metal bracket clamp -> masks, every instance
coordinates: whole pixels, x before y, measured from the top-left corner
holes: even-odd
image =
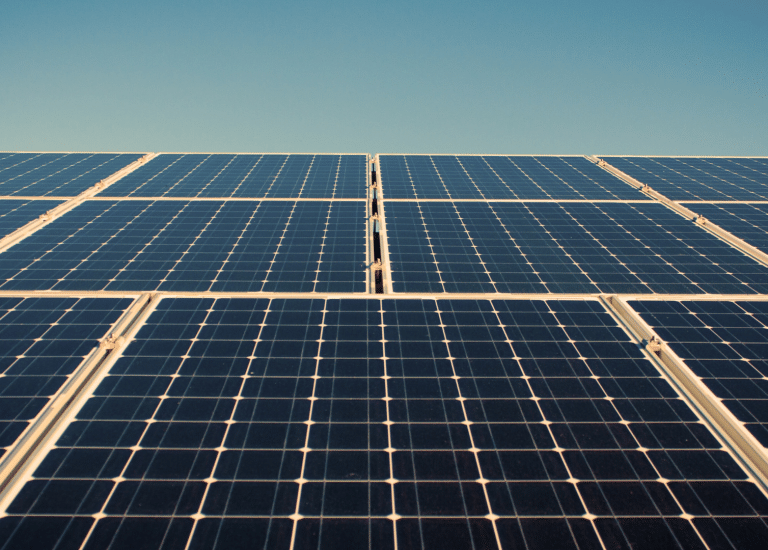
[[[657,355],[661,354],[662,348],[662,343],[660,339],[654,334],[649,340],[645,341],[645,347],[648,351]]]
[[[116,336],[113,334],[109,334],[107,337],[99,342],[99,346],[101,349],[110,350],[114,349],[122,344],[125,340],[124,336]]]

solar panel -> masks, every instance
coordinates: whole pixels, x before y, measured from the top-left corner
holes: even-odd
[[[104,179],[140,158],[142,154],[82,153],[15,153],[0,159],[0,196],[51,196],[74,197]]]
[[[0,255],[0,452],[0,550],[23,548],[377,548],[760,548],[768,538],[768,427],[765,423],[768,265],[743,253],[725,232],[717,236],[582,156],[380,155],[371,175],[368,155],[304,154],[159,154],[92,196],[57,201],[118,171],[98,162],[135,156],[0,153],[0,190],[18,198],[0,200],[0,236],[62,204],[49,218]],[[765,243],[766,204],[724,203],[760,199],[767,188],[768,159],[622,157],[615,162],[663,194],[687,197],[689,209],[758,247]],[[656,347],[648,324],[671,345]],[[96,355],[88,354],[112,330]]]
[[[646,157],[600,157],[611,165],[643,183],[648,185],[671,200],[689,201],[694,200],[768,200],[768,160],[763,158],[716,158]]]
[[[367,197],[367,155],[235,154],[162,154],[103,191],[102,196],[156,197],[277,198],[352,198],[361,199]]]
[[[752,203],[754,204],[744,203],[731,204],[723,203],[714,204],[704,203],[690,203],[683,205],[690,208],[710,221],[762,251],[768,252],[768,204]]]
[[[540,547],[735,547],[766,539],[768,500],[596,301],[380,299],[164,299],[18,494],[0,521],[0,531],[10,546],[44,540],[91,548],[154,547],[224,548],[251,547],[395,547]]]
[[[61,201],[41,200],[34,201],[22,200],[0,200],[0,238],[4,237],[18,229],[52,209],[61,204]]]
[[[764,447],[768,448],[768,341],[768,302],[709,302],[692,302],[678,301],[666,302],[634,301],[629,303],[686,364],[757,439]]]
[[[366,206],[364,202],[296,201],[87,201],[2,254],[0,277],[2,290],[99,290],[132,291],[141,290],[212,291],[364,292],[366,288]]]
[[[515,292],[727,293],[764,293],[768,288],[768,269],[660,204],[651,203],[509,203],[492,202],[386,202],[387,236],[394,291],[399,292]]]
[[[382,186],[385,197],[391,199],[543,199],[557,200],[584,199],[596,200],[613,199],[644,200],[646,196],[595,165],[583,157],[546,157],[459,155],[455,156],[439,155],[379,155]]]
[[[99,298],[43,298],[0,296],[0,459],[12,447],[30,423],[40,414],[51,398],[64,384],[108,330],[132,301],[131,299]]]

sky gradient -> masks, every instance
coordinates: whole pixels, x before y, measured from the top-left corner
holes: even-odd
[[[106,3],[90,1],[55,2],[32,0],[4,5],[0,26],[0,150],[441,153],[709,155],[768,155],[768,4],[763,0],[673,0],[566,2],[456,1],[324,2],[311,0],[282,2],[184,1]]]

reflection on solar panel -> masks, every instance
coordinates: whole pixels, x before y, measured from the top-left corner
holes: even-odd
[[[685,205],[697,213],[760,250],[768,253],[768,204],[748,204],[744,203],[730,204],[711,204],[693,203]]]
[[[3,290],[61,290],[288,291],[366,291],[365,202],[223,201],[89,201],[35,233],[5,253],[0,272]]]
[[[768,357],[768,302],[638,302],[630,303],[663,340],[667,341],[675,352],[764,446],[768,448]]]
[[[367,155],[349,155],[209,154],[191,154],[183,155],[165,154],[157,157],[100,194],[106,196],[167,197],[215,197],[220,198],[235,197],[258,198],[270,197],[283,198],[365,198],[367,194]]]
[[[387,230],[394,291],[417,292],[540,292],[764,293],[768,291],[768,269],[661,205],[654,203],[536,203],[386,202]]]
[[[4,237],[27,224],[29,222],[45,213],[49,210],[61,204],[61,201],[41,200],[32,201],[20,200],[0,200],[0,238]]]
[[[294,547],[401,547],[502,548],[633,547],[653,541],[657,548],[719,546],[766,539],[768,501],[598,303],[586,301],[178,299],[163,301],[12,503],[0,525],[9,544],[43,538],[89,548],[164,547],[185,548]]]
[[[467,156],[419,155],[379,155],[383,193],[389,199],[415,198],[466,199],[548,199],[557,200],[580,199],[598,200],[611,199],[648,199],[644,195],[582,157]]]
[[[14,153],[0,158],[0,196],[52,196],[73,197],[140,158],[142,154],[36,153]]]
[[[611,165],[641,182],[650,186],[671,200],[768,200],[768,159],[762,158],[687,158],[665,157],[601,157]]]
[[[56,393],[109,329],[132,300],[108,298],[30,298],[1,296],[0,301],[0,458],[5,455],[29,424],[49,402],[49,398]]]

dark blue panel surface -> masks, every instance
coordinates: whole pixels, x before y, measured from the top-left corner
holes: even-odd
[[[633,301],[629,303],[686,364],[734,414],[758,440],[768,450],[768,302],[667,302]]]
[[[706,158],[648,157],[603,157],[608,163],[673,200],[768,200],[768,158]]]
[[[386,198],[516,199],[552,199],[556,200],[579,199],[599,200],[604,199],[648,199],[644,195],[582,157],[551,157],[443,155],[379,155],[383,194]]]
[[[30,201],[18,200],[0,200],[0,238],[5,236],[20,228],[50,210],[61,204],[61,201],[41,200]]]
[[[140,158],[142,154],[84,153],[15,153],[0,159],[0,196],[75,196]]]
[[[106,334],[109,328],[130,304],[131,299],[97,298],[25,298],[0,296],[0,459],[49,402],[49,398],[58,391],[83,360]]]
[[[716,204],[690,203],[684,205],[741,239],[768,254],[768,204],[732,204],[722,203]]]
[[[89,201],[51,223],[0,255],[0,279],[6,280],[0,287],[5,290],[94,290],[147,291],[151,290],[188,291],[222,290],[229,291],[327,291],[364,292],[366,288],[365,202],[223,201]]]
[[[763,293],[768,291],[768,270],[764,267],[662,205],[651,203],[511,203],[497,202],[415,203],[386,202],[387,235],[394,290],[410,292],[542,292]]]
[[[52,549],[58,539],[83,548],[163,547],[168,548],[395,548],[483,548],[745,548],[743,541],[765,540],[768,500],[596,301],[300,300],[165,299],[112,368],[0,520],[0,532],[10,548],[26,543]]]
[[[316,198],[365,198],[367,194],[367,159],[365,155],[234,154],[162,154],[101,193],[105,196],[171,197]]]

